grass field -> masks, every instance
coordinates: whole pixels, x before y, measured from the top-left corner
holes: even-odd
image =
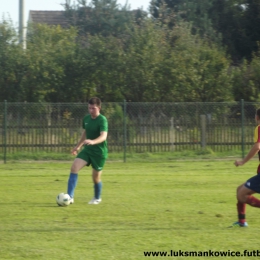
[[[83,169],[80,174],[77,188],[75,194],[75,204],[65,207],[58,207],[55,202],[55,198],[58,193],[66,191],[68,175],[71,162],[33,162],[0,164],[0,260],[4,259],[85,260],[108,260],[112,259],[119,260],[155,258],[167,259],[208,259],[213,257],[200,257],[144,256],[144,251],[164,251],[168,254],[170,250],[197,251],[232,251],[257,250],[259,246],[258,235],[260,231],[259,209],[248,206],[247,210],[248,228],[228,228],[237,218],[235,192],[237,186],[255,173],[257,161],[252,161],[240,168],[236,168],[231,160],[191,160],[187,161],[172,161],[141,163],[125,163],[119,162],[107,163],[103,176],[103,186],[102,203],[98,205],[88,205],[87,202],[93,197],[93,190],[89,168]],[[233,257],[215,257],[226,259],[259,259],[259,257]]]

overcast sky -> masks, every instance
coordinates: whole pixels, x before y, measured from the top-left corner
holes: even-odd
[[[60,4],[65,3],[65,0],[24,0],[25,10],[25,21],[27,22],[28,18],[29,10],[64,10],[63,6]],[[13,22],[14,26],[18,27],[19,23],[18,24],[19,18],[19,6],[20,0],[0,0],[0,20],[2,20],[3,16],[4,15],[6,19],[10,17]],[[142,9],[147,10],[149,6],[150,0],[128,0],[128,3],[131,7],[131,9],[144,8]],[[124,0],[117,0],[118,5],[119,4],[123,5],[127,2]],[[71,3],[76,2],[76,1],[71,0]],[[92,0],[88,0],[88,4],[90,1]]]

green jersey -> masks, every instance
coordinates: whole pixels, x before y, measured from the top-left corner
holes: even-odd
[[[91,140],[95,139],[99,137],[101,132],[108,132],[108,124],[107,120],[105,116],[101,114],[99,114],[99,116],[94,119],[89,115],[88,115],[84,117],[82,126],[84,130],[85,128],[86,134],[86,139],[91,139]],[[94,156],[105,158],[107,158],[107,152],[108,154],[107,147],[107,140],[103,142],[95,145],[85,145],[84,148],[88,153]]]

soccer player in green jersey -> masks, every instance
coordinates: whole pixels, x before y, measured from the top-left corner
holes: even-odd
[[[88,204],[99,204],[101,201],[101,197],[102,185],[101,178],[102,170],[104,166],[107,156],[107,143],[108,123],[106,117],[100,113],[101,107],[101,100],[96,97],[92,97],[88,102],[88,107],[89,115],[84,117],[82,126],[84,130],[79,141],[72,151],[72,154],[77,156],[73,163],[71,167],[71,171],[68,182],[68,186],[67,193],[71,196],[70,204],[74,203],[74,191],[76,187],[78,179],[78,172],[85,166],[92,165],[92,177],[94,185],[94,195],[93,199]],[[77,155],[78,150],[84,145],[84,147],[81,152]]]
[[[240,185],[237,189],[237,203],[238,221],[234,223],[233,222],[233,227],[247,227],[248,225],[246,221],[245,210],[246,212],[246,204],[247,204],[251,206],[260,208],[260,200],[252,195],[252,194],[256,193],[260,193],[260,164],[258,163],[257,171],[257,175],[256,175],[249,179],[244,183]],[[257,125],[254,132],[254,144],[251,149],[247,155],[243,160],[239,161],[235,161],[235,166],[241,166],[243,165],[252,158],[253,158],[256,153],[258,153],[259,160],[260,162],[260,109],[256,110],[255,118]]]

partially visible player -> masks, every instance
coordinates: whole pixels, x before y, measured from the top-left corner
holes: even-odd
[[[108,123],[106,117],[100,113],[101,107],[101,100],[96,97],[92,97],[88,102],[88,107],[89,115],[85,116],[82,123],[83,131],[80,139],[76,146],[72,149],[72,154],[77,156],[73,163],[71,167],[71,171],[68,182],[68,186],[67,193],[71,196],[70,204],[74,203],[74,192],[77,184],[78,178],[78,172],[85,166],[92,165],[92,177],[94,185],[94,195],[93,199],[88,204],[99,204],[101,200],[102,183],[101,178],[102,170],[104,166],[107,156],[107,143]],[[81,152],[77,155],[77,152],[84,144],[84,147]]]
[[[246,221],[246,204],[249,204],[251,206],[260,208],[260,200],[253,196],[251,195],[255,193],[260,193],[260,164],[258,164],[257,171],[257,175],[249,179],[244,183],[240,185],[237,189],[237,201],[238,221],[232,224],[233,227],[247,227],[248,225]],[[255,118],[257,125],[255,129],[254,136],[254,144],[251,149],[247,155],[243,160],[239,161],[235,161],[235,166],[241,166],[243,165],[252,158],[253,158],[256,153],[258,153],[259,160],[260,162],[260,108],[256,110]]]

